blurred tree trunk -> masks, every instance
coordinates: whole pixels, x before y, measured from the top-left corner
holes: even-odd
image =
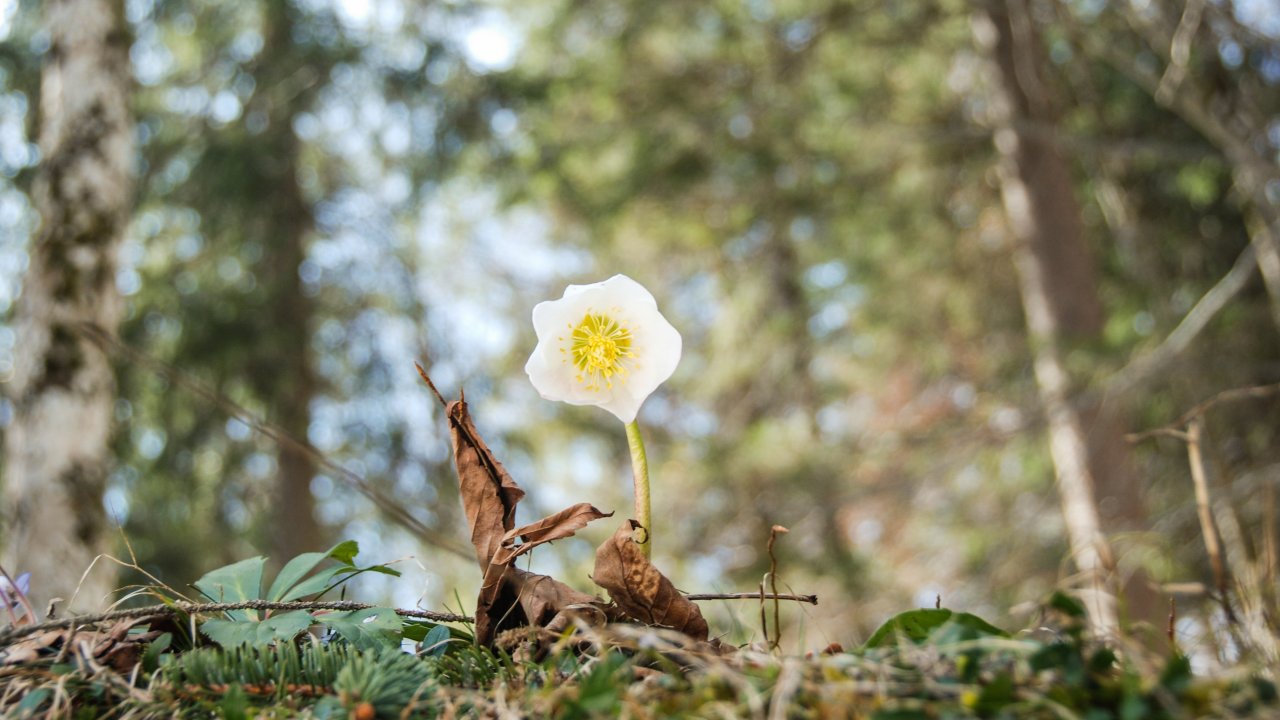
[[[318,388],[310,348],[315,306],[302,287],[299,268],[306,257],[307,238],[314,224],[311,207],[303,195],[297,174],[302,144],[293,131],[293,115],[302,110],[281,92],[298,61],[294,54],[292,7],[283,0],[270,0],[266,4],[266,44],[259,62],[258,84],[269,90],[262,94],[263,106],[249,109],[263,111],[269,121],[259,140],[262,145],[256,168],[273,194],[263,199],[259,215],[266,220],[263,235],[263,282],[268,284],[268,327],[272,337],[256,344],[255,351],[264,355],[254,365],[264,369],[258,381],[273,420],[295,438],[306,443],[311,419],[310,406]],[[324,550],[324,534],[316,519],[311,482],[318,470],[313,458],[288,446],[278,447],[278,472],[270,519],[270,558],[280,564],[303,552]]]
[[[975,28],[979,43],[986,46],[996,66],[994,89],[995,143],[1001,157],[1000,180],[1005,210],[1015,238],[1014,261],[1018,276],[1040,397],[1048,422],[1051,454],[1074,562],[1084,578],[1079,582],[1097,632],[1110,635],[1119,625],[1113,590],[1116,566],[1106,534],[1146,528],[1145,512],[1116,414],[1095,408],[1080,409],[1064,358],[1071,344],[1099,337],[1105,318],[1098,292],[1095,263],[1088,248],[1068,166],[1053,134],[1056,120],[1049,93],[1037,76],[1043,55],[1026,0],[1008,0],[989,4],[980,11]],[[1153,618],[1156,599],[1140,573],[1130,576],[1123,590],[1130,618]]]
[[[79,331],[85,322],[114,334],[124,307],[115,285],[117,258],[132,204],[134,151],[128,40],[121,0],[48,0],[44,7],[50,43],[41,80],[39,147],[43,158],[34,180],[33,201],[42,219],[14,319],[18,334],[16,368],[10,388],[15,413],[6,435],[5,472],[5,569],[11,573],[32,571],[32,600],[40,611],[53,596],[70,600],[90,562],[109,547],[110,534],[101,496],[110,467],[109,442],[116,384],[110,363]],[[87,577],[76,599],[77,608],[102,607],[115,579],[114,567],[103,562]]]

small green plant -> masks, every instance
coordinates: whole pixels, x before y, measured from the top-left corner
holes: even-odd
[[[287,562],[265,592],[263,586],[266,558],[261,556],[240,561],[209,572],[193,585],[212,602],[250,605],[226,611],[226,618],[206,620],[199,628],[205,635],[221,646],[262,645],[291,640],[317,623],[322,624],[355,646],[365,648],[397,643],[401,637],[402,623],[394,609],[381,607],[319,613],[298,609],[272,613],[272,609],[251,607],[255,602],[280,603],[320,598],[361,573],[370,572],[399,576],[399,572],[385,565],[357,566],[354,560],[360,549],[355,541],[347,540],[324,552],[304,553]],[[329,567],[320,567],[327,561],[335,561]]]

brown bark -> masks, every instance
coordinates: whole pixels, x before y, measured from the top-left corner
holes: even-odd
[[[131,210],[134,160],[133,125],[128,106],[131,88],[123,5],[119,0],[48,0],[43,10],[51,41],[41,79],[39,147],[43,158],[34,180],[33,199],[42,219],[15,316],[18,337],[15,373],[9,388],[15,414],[6,434],[4,505],[4,568],[13,574],[31,571],[32,602],[41,611],[53,596],[71,600],[85,570],[110,544],[111,535],[101,497],[110,465],[109,444],[116,381],[108,361],[79,331],[86,322],[114,334],[121,317],[123,305],[115,284],[118,251]],[[107,562],[86,577],[75,599],[76,609],[102,607],[116,575]]]
[[[986,5],[977,18],[976,34],[994,61],[993,113],[996,123],[995,143],[1001,158],[1000,173],[1002,197],[1015,242],[1014,254],[1041,402],[1048,421],[1050,446],[1073,559],[1082,576],[1080,586],[1096,630],[1106,635],[1118,628],[1118,614],[1113,595],[1116,567],[1106,535],[1145,528],[1145,512],[1121,432],[1122,418],[1118,411],[1080,407],[1063,357],[1070,344],[1099,336],[1105,316],[1098,292],[1095,264],[1086,242],[1069,168],[1052,132],[1056,119],[1050,96],[1036,75],[1044,57],[1025,0],[1007,0]],[[1155,597],[1139,572],[1123,583],[1130,618],[1153,617]]]
[[[269,121],[263,140],[267,153],[258,166],[274,192],[264,200],[263,216],[269,218],[263,241],[268,300],[269,328],[272,335],[261,347],[277,354],[261,366],[277,368],[264,388],[274,420],[294,438],[306,441],[311,420],[310,405],[317,391],[317,378],[310,350],[311,327],[315,311],[314,301],[304,293],[299,273],[313,225],[312,209],[303,195],[297,175],[302,145],[292,129],[292,117],[299,109],[284,98],[267,94],[261,100]],[[311,483],[318,469],[312,457],[293,448],[280,445],[277,458],[278,471],[271,516],[270,557],[281,564],[300,553],[324,550],[325,536],[316,518]],[[279,0],[267,3],[266,30],[267,45],[259,65],[263,73],[277,74],[290,65],[284,57],[293,42],[290,4]],[[278,87],[282,78],[259,78],[259,86]]]

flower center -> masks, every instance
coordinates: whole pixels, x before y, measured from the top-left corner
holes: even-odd
[[[588,311],[582,320],[572,332],[569,347],[572,362],[577,370],[576,380],[585,385],[588,390],[597,391],[602,387],[612,388],[614,376],[625,377],[627,370],[623,362],[635,357],[632,351],[632,335],[630,330],[609,316]]]

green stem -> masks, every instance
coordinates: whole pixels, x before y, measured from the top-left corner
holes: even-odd
[[[652,536],[650,490],[647,460],[644,446],[637,420],[626,424],[626,432],[631,456],[635,491],[635,518],[644,529],[642,540],[638,541],[645,557],[650,557]]]

